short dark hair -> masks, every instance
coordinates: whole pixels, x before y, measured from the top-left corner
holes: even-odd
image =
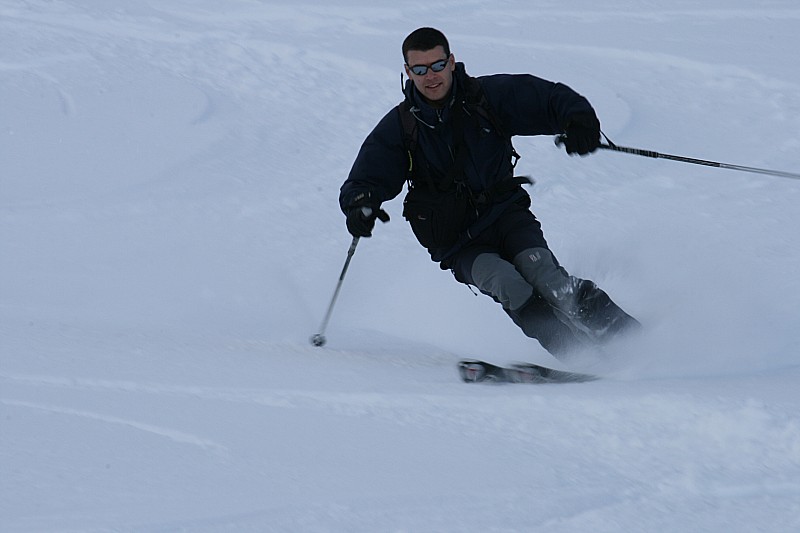
[[[430,50],[438,46],[442,46],[448,58],[450,55],[450,49],[448,41],[444,34],[440,31],[436,29],[428,27],[422,27],[409,34],[403,42],[402,49],[404,61],[407,63],[407,52],[410,50],[425,51]]]

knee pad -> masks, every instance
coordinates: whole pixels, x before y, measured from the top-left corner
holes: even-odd
[[[529,248],[519,253],[514,259],[514,265],[528,283],[544,298],[551,303],[560,298],[565,286],[570,282],[570,277],[564,269],[560,267],[551,252],[545,248]]]

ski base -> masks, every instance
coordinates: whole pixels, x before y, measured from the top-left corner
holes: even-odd
[[[458,368],[462,381],[469,383],[483,382],[506,383],[527,383],[538,384],[561,383],[575,383],[592,381],[600,379],[599,376],[589,374],[558,370],[534,364],[515,364],[508,367],[502,367],[478,360],[463,360],[458,363]]]

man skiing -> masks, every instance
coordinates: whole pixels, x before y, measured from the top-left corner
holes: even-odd
[[[389,220],[380,204],[397,196],[408,182],[403,213],[417,238],[443,270],[451,270],[458,281],[474,286],[497,302],[528,337],[537,339],[545,349],[558,358],[578,349],[598,345],[639,324],[612,301],[607,294],[590,281],[569,275],[550,251],[538,221],[530,210],[530,198],[521,185],[529,181],[512,174],[517,157],[510,139],[516,135],[562,135],[567,153],[585,155],[596,150],[600,143],[600,124],[588,100],[568,87],[529,75],[500,74],[473,78],[466,74],[463,64],[456,62],[445,36],[434,28],[419,28],[406,37],[402,48],[408,80],[404,87],[405,101],[386,114],[365,140],[339,195],[340,205],[347,218],[347,230],[355,237],[370,237],[377,218]]]

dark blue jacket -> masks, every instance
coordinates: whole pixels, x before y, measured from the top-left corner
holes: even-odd
[[[513,175],[511,136],[554,135],[563,133],[572,115],[595,112],[587,100],[564,84],[547,81],[531,75],[498,74],[478,77],[489,105],[501,126],[501,132],[483,117],[476,117],[478,121],[467,121],[464,133],[464,141],[468,148],[468,156],[464,166],[464,179],[475,195],[485,191],[500,181],[508,179]],[[346,212],[355,197],[368,191],[377,203],[390,200],[399,195],[408,176],[407,171],[409,163],[406,140],[397,106],[387,113],[364,141],[347,179],[341,187],[339,200],[342,210]],[[457,63],[450,104],[441,109],[432,108],[417,92],[410,80],[406,84],[406,97],[409,101],[411,110],[418,121],[418,148],[434,177],[443,176],[453,163],[452,105],[462,100],[466,82],[463,64]],[[430,250],[434,260],[440,260],[443,251]],[[501,214],[495,212],[489,216],[497,217]]]

